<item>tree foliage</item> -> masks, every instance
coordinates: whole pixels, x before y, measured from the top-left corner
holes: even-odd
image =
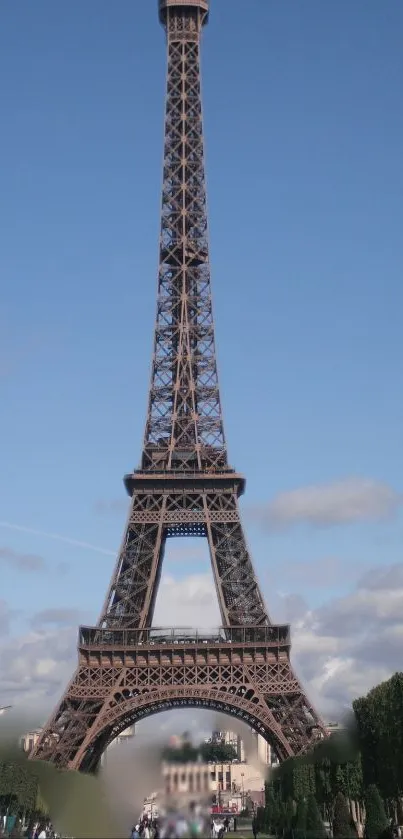
[[[266,814],[265,807],[258,807],[256,811],[255,818],[256,828],[258,833],[265,833]]]
[[[403,673],[400,672],[371,690],[368,695],[355,701],[353,707],[357,724],[358,740],[361,753],[364,782],[366,787],[376,785],[383,798],[397,801],[403,794]]]
[[[351,824],[351,817],[347,802],[343,794],[340,791],[336,796],[334,809],[333,828],[333,839],[351,839],[357,835]]]
[[[38,790],[38,781],[37,777],[27,770],[23,764],[10,762],[4,762],[0,764],[0,797],[2,809],[6,810],[11,814],[16,814],[23,811],[30,811],[35,809]]]
[[[367,839],[380,839],[384,836],[388,826],[388,820],[385,811],[383,802],[378,789],[375,785],[371,784],[367,789],[365,795],[366,823],[366,831]]]
[[[353,709],[355,726],[343,736],[336,734],[322,741],[308,754],[286,760],[275,773],[271,783],[273,791],[284,806],[289,798],[296,803],[313,795],[323,819],[330,822],[335,821],[338,830],[343,813],[346,821],[347,817],[342,801],[357,802],[353,809],[357,817],[362,820],[364,797],[368,798],[370,804],[367,819],[369,826],[375,810],[373,786],[377,786],[382,815],[377,817],[374,832],[384,823],[384,815],[396,813],[401,822],[403,815],[403,672],[399,672],[353,703]],[[352,823],[349,816],[344,828],[350,836],[355,834]],[[283,831],[287,832],[286,818],[283,814]]]
[[[229,763],[237,758],[237,753],[233,746],[225,743],[224,741],[218,742],[201,743],[195,747],[189,740],[184,740],[179,747],[169,746],[164,749],[162,753],[163,759],[170,763],[183,763],[196,762],[201,759],[204,762]]]
[[[306,836],[315,839],[326,839],[326,833],[315,796],[311,793],[308,797],[306,811]]]
[[[284,813],[281,805],[281,801],[279,797],[275,792],[271,784],[266,784],[265,789],[265,818],[264,822],[265,828],[265,832],[271,835],[277,835],[282,830],[283,824],[283,817]]]
[[[307,816],[307,806],[306,799],[301,797],[297,803],[297,807],[295,817],[295,826],[294,833],[295,839],[305,839],[306,834]]]
[[[169,746],[163,749],[162,756],[163,760],[169,763],[183,764],[197,761],[199,754],[197,747],[193,746],[191,743],[185,742],[180,747]]]
[[[237,759],[237,753],[234,747],[224,742],[219,743],[202,743],[199,748],[199,752],[203,761],[216,761],[220,763],[229,763],[236,759]]]
[[[285,804],[284,809],[284,825],[285,837],[292,837],[293,833],[293,828],[295,816],[295,810],[294,801],[290,798],[288,798]]]

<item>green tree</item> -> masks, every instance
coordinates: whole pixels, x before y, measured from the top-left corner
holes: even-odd
[[[294,833],[295,839],[305,839],[306,835],[307,823],[307,803],[305,798],[300,798],[297,803],[297,806],[295,818],[295,828]]]
[[[361,755],[363,772],[363,778],[365,786],[378,783],[378,761],[377,756],[379,735],[372,714],[370,701],[368,697],[361,697],[353,702],[353,708],[356,720],[359,747]]]
[[[275,793],[272,784],[266,785],[265,792],[266,792],[265,799],[265,831],[270,834],[276,835],[283,828],[279,797]]]
[[[224,742],[212,743],[204,743],[200,744],[199,751],[202,760],[206,762],[212,761],[212,762],[216,761],[220,763],[229,763],[236,759],[237,759],[237,753],[235,749],[232,745],[227,744]]]
[[[38,790],[38,780],[36,776],[30,772],[23,763],[4,762],[0,764],[0,796],[1,806],[3,811],[13,815],[33,811],[35,807]]]
[[[361,756],[359,753],[355,760],[345,762],[347,763],[341,765],[343,793],[351,800],[358,801],[363,801],[363,781]]]
[[[296,801],[302,798],[307,798],[310,793],[315,794],[315,763],[313,754],[305,756],[301,756],[290,758],[285,761],[276,769],[274,777],[274,787],[279,793],[283,802],[290,798]]]
[[[264,832],[265,828],[265,808],[263,807],[258,807],[256,811],[255,820],[256,818],[256,826],[258,833],[260,833]]]
[[[284,839],[292,839],[293,833],[293,826],[295,815],[295,810],[294,801],[290,798],[288,798],[284,808]]]
[[[295,761],[293,773],[293,798],[297,801],[301,798],[306,798],[311,794],[315,794],[315,775],[313,763],[308,763],[305,758],[300,758]]]
[[[179,747],[167,747],[163,749],[162,756],[163,760],[169,763],[175,763],[179,764],[183,763],[196,762],[198,757],[198,750],[190,744],[185,743]]]
[[[273,830],[273,834],[276,836],[281,837],[281,839],[288,839],[288,837],[285,837],[286,811],[286,805],[283,801],[279,800],[278,803],[277,819],[276,824]]]
[[[351,818],[348,806],[345,798],[343,794],[340,792],[336,795],[334,807],[333,830],[333,839],[354,839],[356,833],[351,824]]]
[[[396,673],[393,677],[377,686],[365,696],[355,701],[353,707],[357,724],[359,745],[362,756],[363,779],[366,787],[375,784],[378,788],[383,799],[397,802],[403,794],[403,673]]]
[[[315,796],[311,794],[307,798],[306,821],[306,833],[307,837],[312,837],[312,839],[326,839],[326,833]]]
[[[388,820],[385,811],[383,802],[378,789],[375,785],[370,785],[365,792],[365,801],[366,819],[365,826],[368,839],[380,839],[384,834],[388,826]]]
[[[330,760],[326,757],[325,758],[315,763],[315,781],[316,799],[318,804],[326,815],[327,820],[331,822],[332,816],[333,805],[334,799],[334,791],[332,785],[332,765]]]

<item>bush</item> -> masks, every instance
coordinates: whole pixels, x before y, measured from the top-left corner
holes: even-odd
[[[312,837],[312,839],[326,839],[326,833],[315,796],[310,794],[307,801],[306,818],[306,833],[307,837]]]
[[[388,821],[380,794],[378,788],[372,784],[367,789],[364,798],[365,802],[366,818],[365,827],[367,839],[380,839],[386,832],[388,825]]]
[[[302,798],[297,802],[297,808],[295,818],[295,828],[294,833],[295,839],[303,839],[306,835],[307,808],[306,800]]]
[[[293,826],[295,814],[294,801],[290,798],[288,798],[285,806],[284,813],[284,833],[285,839],[288,839],[293,836]]]
[[[355,839],[356,833],[351,824],[351,818],[346,799],[342,793],[338,793],[335,800],[333,827],[333,839]]]
[[[256,827],[259,833],[261,833],[265,831],[265,808],[263,807],[258,807],[256,813]]]
[[[273,790],[270,788],[267,790],[265,812],[265,831],[270,834],[276,835],[282,829],[281,818],[281,810],[278,798],[274,794]]]

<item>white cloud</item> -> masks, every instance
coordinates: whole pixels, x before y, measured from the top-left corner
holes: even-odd
[[[0,599],[0,637],[8,634],[11,616],[11,612],[9,607],[5,600]]]
[[[355,590],[347,596],[338,598],[313,611],[306,611],[305,615],[293,628],[293,655],[298,672],[323,709],[330,711],[348,705],[354,697],[360,695],[401,668],[401,645],[403,637],[403,565],[397,565],[367,573],[358,583]],[[378,588],[373,590],[370,586],[375,577],[378,581]]]
[[[330,589],[340,583],[341,578],[345,581],[353,582],[359,575],[362,568],[349,557],[321,556],[311,560],[297,561],[293,559],[283,559],[281,565],[281,575],[282,585],[287,587],[287,590],[297,590],[302,586],[316,589],[321,588]],[[272,586],[277,584],[278,576],[277,567],[267,571],[264,574]]]
[[[78,609],[64,608],[49,608],[36,613],[31,620],[31,625],[33,629],[40,630],[45,629],[50,626],[58,627],[65,626],[69,627],[74,625],[78,626],[81,619],[81,614]]]
[[[366,520],[379,520],[395,514],[402,501],[402,496],[386,484],[370,479],[352,477],[330,484],[307,486],[277,495],[266,507],[256,508],[250,512],[261,524],[271,528],[283,528],[299,523],[306,523],[316,526],[325,526],[345,524]]]
[[[20,707],[41,715],[48,713],[71,677],[76,663],[77,626],[42,632],[32,631],[18,637],[9,637],[0,643],[0,678],[2,702]]]
[[[212,628],[221,624],[221,620],[214,583],[211,574],[199,574],[190,576],[177,580],[170,576],[162,578],[156,604],[154,624],[162,626],[182,626],[206,628]]]

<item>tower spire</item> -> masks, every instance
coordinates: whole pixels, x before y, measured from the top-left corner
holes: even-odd
[[[199,54],[201,30],[208,18],[208,2],[204,0],[159,0],[160,18],[167,33],[167,82],[157,308],[149,401],[141,469],[191,471],[226,467],[227,459],[218,381],[210,283],[210,272]]]

